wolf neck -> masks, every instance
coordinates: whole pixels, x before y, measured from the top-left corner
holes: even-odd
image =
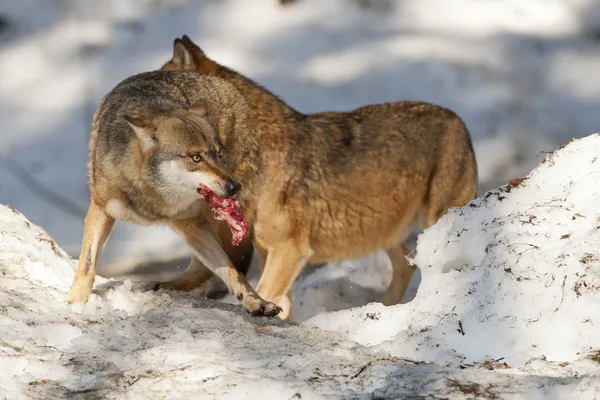
[[[250,79],[245,77],[237,72],[208,59],[204,59],[201,65],[201,71],[204,66],[209,74],[225,80],[234,85],[246,99],[260,125],[262,118],[272,121],[274,118],[281,117],[302,116],[302,114],[288,105],[281,99]]]

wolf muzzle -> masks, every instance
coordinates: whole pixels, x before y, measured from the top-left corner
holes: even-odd
[[[223,187],[225,192],[225,196],[223,197],[232,197],[239,193],[241,189],[241,185],[237,180],[231,179],[225,183]]]

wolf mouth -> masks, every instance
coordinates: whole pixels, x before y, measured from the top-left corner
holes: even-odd
[[[214,213],[214,218],[218,220],[222,220],[226,222],[232,234],[232,245],[239,245],[246,233],[247,227],[247,222],[240,205],[236,199],[230,198],[224,198],[219,196],[209,188],[201,184],[199,191]]]

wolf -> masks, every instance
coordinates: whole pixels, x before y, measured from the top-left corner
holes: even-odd
[[[438,105],[419,101],[404,101],[367,105],[348,112],[326,112],[304,114],[287,105],[283,100],[243,75],[210,59],[188,36],[174,39],[172,57],[160,68],[167,71],[182,70],[220,78],[233,84],[246,99],[257,122],[267,179],[258,201],[254,242],[262,272],[256,290],[264,299],[278,304],[283,310],[278,316],[283,319],[293,317],[293,308],[290,291],[294,281],[306,263],[320,263],[356,258],[383,249],[390,258],[393,271],[392,280],[381,300],[384,305],[398,304],[416,268],[408,263],[405,256],[408,252],[406,238],[414,224],[422,231],[435,223],[450,208],[463,206],[476,197],[478,183],[476,160],[469,132],[463,120],[452,110]]]
[[[227,241],[238,245],[246,235],[247,224],[253,226],[256,213],[257,199],[264,182],[261,151],[257,134],[256,123],[244,98],[232,85],[218,78],[180,71],[152,71],[134,75],[120,82],[103,98],[93,117],[89,143],[89,186],[92,198],[86,217],[78,268],[67,298],[68,302],[86,302],[91,292],[95,276],[95,265],[117,219],[141,225],[166,224],[182,237],[193,253],[188,269],[166,287],[188,290],[196,286],[194,282],[204,281],[213,273],[223,280],[232,294],[236,296],[246,310],[254,315],[274,316],[281,310],[276,305],[262,300],[232,263],[222,246],[223,232],[229,226]],[[212,212],[224,221],[215,221]],[[251,236],[245,239],[252,242]]]

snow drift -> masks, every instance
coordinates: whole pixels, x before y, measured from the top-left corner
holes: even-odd
[[[391,354],[448,365],[455,365],[499,359],[511,366],[522,366],[536,357],[564,363],[582,359],[600,350],[600,135],[593,135],[584,139],[572,141],[549,155],[526,178],[510,180],[509,184],[487,193],[464,207],[451,210],[436,224],[419,236],[415,256],[412,260],[422,271],[422,281],[415,298],[410,304],[388,308],[375,304],[338,312],[321,314],[306,321],[307,325],[345,332],[350,339]]]
[[[217,398],[221,399],[422,398],[592,399],[600,396],[600,337],[598,329],[600,310],[599,242],[600,216],[596,193],[600,176],[600,135],[576,141],[547,156],[544,162],[525,179],[486,194],[465,207],[450,212],[420,237],[414,262],[422,268],[423,281],[413,302],[388,308],[375,304],[338,312],[320,314],[299,325],[247,316],[238,305],[199,299],[185,293],[143,291],[144,284],[97,278],[94,293],[86,305],[64,303],[77,264],[47,234],[10,206],[0,206],[0,386],[6,399],[65,398]]]

